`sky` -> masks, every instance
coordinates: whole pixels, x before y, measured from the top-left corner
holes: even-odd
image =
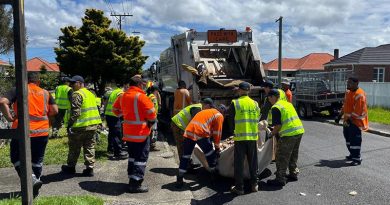
[[[122,14],[132,14],[132,17],[125,17],[122,23],[122,29],[129,35],[139,35],[146,43],[143,49],[143,54],[149,56],[144,68],[148,68],[152,62],[158,60],[160,52],[170,46],[170,37],[190,29],[201,31],[224,28],[244,31],[247,26],[252,27],[254,40],[258,47],[262,60],[268,62],[278,57],[278,23],[274,21],[283,15],[283,58],[300,58],[310,53],[327,53],[332,54],[335,48],[340,49],[340,57],[364,47],[373,47],[390,43],[390,5],[387,0],[266,0],[221,0],[215,1],[205,0],[50,0],[36,0],[32,1],[25,1],[25,20],[29,42],[27,46],[27,58],[39,57],[51,62],[55,62],[55,55],[53,48],[58,46],[57,41],[58,37],[61,33],[60,28],[71,25],[81,27],[81,19],[84,15],[85,9],[92,8],[103,10],[105,14],[112,22],[111,26],[119,29],[117,18],[109,16],[111,13]],[[12,51],[9,55],[1,55],[0,59],[14,62]]]

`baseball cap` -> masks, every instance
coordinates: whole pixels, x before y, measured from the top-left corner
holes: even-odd
[[[290,82],[286,81],[282,81],[282,83],[280,84],[290,85]]]
[[[274,96],[279,97],[280,95],[279,91],[276,89],[271,89],[268,94],[267,97]]]
[[[76,75],[72,77],[69,81],[70,82],[78,82],[76,81],[84,83],[84,78],[82,76]]]
[[[146,84],[147,82],[147,80],[142,78],[142,76],[138,74],[136,75],[135,75],[132,77],[131,78],[132,81],[136,82],[136,84],[143,83],[141,84]]]
[[[214,103],[212,99],[210,98],[205,98],[201,100],[201,103],[212,105],[214,105]]]
[[[251,86],[248,82],[241,82],[238,87],[240,87],[238,88],[242,90],[249,91],[251,87]]]
[[[274,83],[272,81],[268,80],[267,80],[263,82],[262,85],[263,87],[267,87],[272,88],[274,87]]]

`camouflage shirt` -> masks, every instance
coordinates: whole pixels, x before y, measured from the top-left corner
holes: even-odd
[[[71,127],[77,120],[77,119],[81,114],[81,107],[83,102],[83,98],[82,97],[79,93],[73,92],[72,95],[71,102],[71,106],[70,117],[68,123],[68,127]],[[72,130],[96,130],[98,126],[99,125],[89,125],[91,126],[82,127],[72,128]]]

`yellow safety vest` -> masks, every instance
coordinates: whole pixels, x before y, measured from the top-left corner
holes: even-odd
[[[304,128],[302,123],[298,116],[296,111],[293,105],[286,101],[280,100],[274,104],[271,108],[278,108],[281,113],[281,120],[282,126],[279,132],[280,136],[283,137],[294,136],[305,133],[304,132]]]
[[[81,107],[81,114],[73,125],[73,127],[85,127],[87,126],[100,124],[102,123],[101,119],[96,103],[95,95],[87,89],[86,88],[83,88],[74,92],[77,93],[81,95],[83,99],[83,101]]]
[[[279,93],[279,100],[282,100],[288,102],[285,92],[281,89],[278,89]],[[273,124],[272,123],[272,113],[271,108],[268,113],[268,115],[267,120],[269,125]]]
[[[180,129],[185,130],[188,124],[192,118],[190,113],[190,109],[195,107],[203,109],[202,108],[202,104],[200,103],[196,104],[193,104],[188,106],[181,110],[181,111],[171,118],[172,122],[174,122]]]
[[[248,96],[241,96],[241,97],[232,101],[235,109],[235,114],[234,119],[235,125],[233,141],[239,141],[258,140],[258,124],[260,116],[260,109],[257,102],[253,100]]]
[[[113,112],[113,105],[118,97],[123,93],[123,90],[120,88],[118,88],[111,92],[111,94],[109,96],[108,102],[107,102],[105,110],[105,115],[112,116],[116,117],[116,116]]]
[[[55,93],[55,101],[59,109],[70,109],[70,103],[68,95],[68,93],[71,89],[68,85],[64,84],[65,85],[61,85],[57,86]]]
[[[153,102],[156,112],[158,112],[159,108],[158,103],[156,96],[152,93],[148,95],[147,95],[152,102]]]

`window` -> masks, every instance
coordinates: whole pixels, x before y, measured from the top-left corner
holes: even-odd
[[[384,82],[384,68],[374,68],[373,71],[373,81],[376,82]]]
[[[347,76],[346,74],[347,68],[336,68],[335,70],[334,68],[335,74],[335,81],[339,82],[343,82],[346,81]]]

